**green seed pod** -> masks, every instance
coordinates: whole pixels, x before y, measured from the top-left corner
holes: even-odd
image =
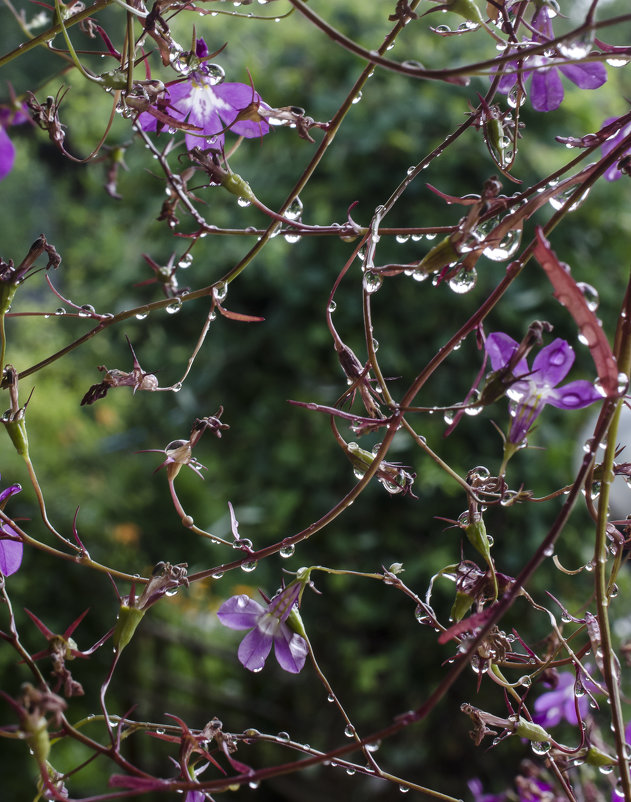
[[[495,598],[497,598],[498,592],[497,582],[493,560],[491,556],[490,545],[484,522],[481,518],[478,520],[474,520],[464,527],[467,538],[474,547],[484,558],[492,574]]]
[[[450,619],[456,623],[462,620],[473,604],[474,597],[466,593],[459,591],[457,591],[450,613]]]
[[[235,173],[229,173],[222,177],[221,183],[228,191],[235,195],[251,202],[255,200],[254,194],[248,182]]]
[[[474,23],[482,25],[485,23],[481,13],[474,0],[449,0],[451,1],[445,4],[447,10],[457,14]]]
[[[543,727],[533,722],[530,722],[520,717],[515,730],[515,734],[521,737],[535,742],[542,743],[550,740],[550,736]]]
[[[415,269],[428,274],[436,272],[446,266],[456,262],[459,259],[460,255],[450,235],[434,246],[416,266]]]
[[[113,639],[114,647],[119,655],[126,646],[131,640],[137,627],[144,616],[144,611],[136,607],[130,607],[124,604],[120,608],[118,619],[113,634]]]
[[[24,415],[22,415],[19,420],[11,420],[1,419],[4,425],[18,454],[23,457],[29,457],[28,440]]]
[[[5,283],[0,283],[0,315],[4,315],[9,310],[18,285],[13,283],[10,280]]]
[[[47,726],[47,720],[42,716],[36,720],[32,720],[28,716],[24,724],[25,739],[35,758],[41,764],[45,763],[50,753],[50,741]]]

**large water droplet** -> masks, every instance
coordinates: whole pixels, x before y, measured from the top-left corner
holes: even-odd
[[[462,270],[448,281],[448,285],[452,291],[458,294],[466,294],[474,288],[477,280],[477,273],[475,268],[468,270]]]
[[[303,204],[299,197],[296,197],[292,202],[288,208],[285,213],[285,217],[292,221],[300,219],[302,215],[303,209]]]
[[[378,274],[369,271],[365,273],[363,280],[363,285],[364,289],[367,293],[371,294],[377,291],[381,287],[382,283],[382,277]]]

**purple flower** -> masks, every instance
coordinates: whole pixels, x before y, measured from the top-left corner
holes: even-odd
[[[279,592],[265,607],[244,594],[231,597],[219,609],[217,614],[222,624],[232,629],[249,629],[250,631],[242,640],[238,650],[238,657],[243,666],[255,673],[261,670],[274,643],[276,658],[283,670],[296,674],[303,668],[308,650],[307,642],[303,637],[290,629],[286,620],[298,598],[303,586],[300,582],[296,582]]]
[[[530,91],[530,96],[533,108],[537,111],[552,111],[559,107],[565,95],[559,71],[580,89],[594,89],[603,85],[607,80],[606,70],[602,62],[588,62],[580,64],[569,64],[555,65],[556,59],[541,55],[533,55],[524,59],[521,74],[523,83],[532,76]],[[535,13],[532,20],[532,26],[536,32],[533,43],[541,43],[554,39],[548,8],[542,5]],[[510,61],[507,66],[508,72],[499,80],[498,91],[507,94],[518,80],[519,61]]]
[[[515,379],[508,388],[507,394],[512,403],[511,408],[512,423],[508,438],[509,443],[517,445],[522,442],[546,403],[562,409],[580,409],[603,398],[590,382],[583,380],[570,382],[561,387],[556,387],[567,375],[575,359],[574,351],[565,340],[558,338],[539,351],[530,370],[525,358],[520,359],[513,368],[512,374]],[[502,370],[509,363],[519,344],[508,335],[501,332],[494,332],[487,337],[485,347],[494,371]]]
[[[10,109],[6,107],[0,109],[0,180],[4,179],[12,169],[15,158],[15,148],[8,135],[6,130],[9,126],[25,123],[28,119],[28,115],[21,109]]]
[[[15,573],[20,567],[23,555],[23,543],[19,536],[11,526],[3,522],[0,522],[0,571],[5,577]],[[5,503],[9,497],[21,491],[21,486],[15,483],[0,493],[0,509],[4,508]]]
[[[189,150],[197,146],[204,146],[204,141],[211,146],[222,147],[224,142],[224,129],[229,128],[234,133],[247,138],[256,138],[268,133],[270,129],[267,121],[258,113],[261,109],[267,111],[272,110],[249,85],[241,83],[221,83],[221,78],[202,61],[200,65],[186,81],[170,85],[166,90],[168,103],[166,109],[169,115],[180,122],[185,121],[201,129],[193,134],[186,133],[186,145]],[[146,131],[159,131],[163,124],[149,112],[144,112],[138,116],[139,126]],[[203,59],[208,56],[208,49],[203,39],[197,39],[196,58]]]
[[[558,684],[556,688],[541,695],[535,702],[534,706],[535,712],[534,721],[546,729],[557,726],[563,719],[572,725],[578,725],[576,710],[576,700],[578,704],[582,720],[588,712],[588,698],[586,694],[577,698],[575,693],[576,677],[567,671],[558,675]]]
[[[623,139],[631,135],[631,121],[620,128],[616,134],[602,143],[602,152],[605,157],[608,153],[620,144]],[[620,162],[617,162],[609,167],[604,174],[605,179],[609,181],[615,181],[622,177],[622,173],[618,166]],[[618,118],[607,118],[601,127],[602,128],[614,122]],[[631,143],[627,152],[631,151]]]

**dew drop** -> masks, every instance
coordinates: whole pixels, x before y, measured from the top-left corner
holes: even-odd
[[[62,316],[66,314],[66,310],[62,307],[60,307],[56,309],[55,314],[57,316]]]
[[[283,547],[279,550],[279,555],[283,558],[288,558],[292,557],[295,552],[295,544],[291,544]]]
[[[363,287],[365,291],[369,294],[373,294],[381,287],[382,283],[382,278],[381,276],[370,271],[369,271],[364,275],[363,282]]]
[[[596,289],[590,284],[583,282],[578,282],[577,286],[583,295],[590,311],[595,312],[599,304],[599,295]]]
[[[167,314],[172,315],[176,314],[180,311],[182,307],[182,303],[181,299],[177,298],[176,300],[169,304],[165,308]]]
[[[466,294],[474,288],[477,280],[477,271],[473,268],[469,270],[462,270],[455,276],[448,281],[449,288],[454,292],[458,294]]]
[[[94,306],[87,304],[81,306],[78,312],[78,316],[84,318],[89,317],[95,313]]]
[[[359,103],[362,98],[362,92],[360,91],[353,97],[352,102],[352,104],[356,104]]]
[[[298,220],[301,218],[303,210],[303,204],[299,197],[296,197],[292,202],[288,208],[285,213],[286,218],[293,221]]]
[[[353,738],[355,735],[355,728],[351,725],[350,724],[345,727],[344,732],[345,736],[349,738]]]
[[[301,235],[297,233],[293,232],[289,232],[284,235],[285,241],[290,244],[294,244],[300,241]]]
[[[277,738],[282,741],[286,742],[290,742],[290,737],[289,733],[285,731],[282,731],[277,734]]]
[[[545,741],[539,742],[534,740],[531,744],[531,748],[534,754],[539,756],[547,754],[550,750],[551,746],[549,742]]]
[[[140,312],[135,315],[136,319],[140,321],[145,319],[147,318],[149,313],[145,311],[146,312]]]
[[[256,568],[257,566],[257,562],[255,561],[248,561],[250,562],[246,562],[241,565],[241,570],[247,573],[253,572]]]
[[[329,313],[334,313],[337,307],[337,303],[333,300],[328,304],[328,309]]]

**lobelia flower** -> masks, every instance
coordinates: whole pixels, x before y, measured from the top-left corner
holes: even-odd
[[[533,55],[524,59],[521,68],[521,80],[524,84],[531,76],[530,97],[533,108],[537,111],[552,111],[559,107],[564,97],[564,91],[559,71],[580,89],[595,89],[603,85],[607,80],[606,67],[600,62],[592,62],[555,65],[555,59],[542,55]],[[555,39],[548,9],[544,4],[535,12],[531,23],[536,32],[532,43],[540,43]],[[507,94],[517,82],[520,63],[512,60],[507,66],[507,73],[499,80],[498,91]],[[560,57],[565,58],[561,52]]]
[[[271,110],[249,84],[222,82],[207,64],[201,62],[186,81],[167,86],[168,101],[167,113],[177,120],[196,126],[201,130],[193,134],[185,133],[186,145],[189,150],[203,143],[205,137],[208,145],[222,148],[224,141],[224,131],[227,127],[235,134],[248,138],[255,138],[266,134],[270,131],[268,122],[258,113],[258,109]],[[159,131],[164,125],[148,112],[142,112],[138,118],[138,123],[144,131]],[[208,47],[201,37],[196,43],[196,58],[203,61],[208,55]]]
[[[18,534],[9,524],[0,521],[0,571],[5,577],[14,574],[20,567],[23,555],[23,543]],[[14,484],[4,490],[0,494],[0,509],[3,509],[5,504],[9,497],[21,491],[21,486],[18,484]]]
[[[513,418],[507,441],[515,446],[521,444],[546,404],[567,410],[583,408],[603,398],[591,383],[585,380],[570,382],[561,387],[556,387],[567,375],[575,359],[574,351],[565,340],[558,338],[539,351],[530,370],[525,358],[520,359],[511,371],[515,381],[511,382],[506,393],[512,403],[511,414]],[[506,333],[495,332],[487,336],[485,347],[494,371],[500,371],[508,365],[519,344]]]
[[[298,673],[303,668],[308,650],[307,642],[302,636],[290,629],[286,621],[304,586],[301,582],[295,582],[275,595],[266,608],[245,594],[233,596],[221,605],[217,613],[220,621],[224,626],[234,629],[251,630],[242,640],[238,650],[238,658],[244,667],[254,672],[258,672],[262,669],[273,644],[276,658],[282,669],[291,673]]]
[[[587,694],[577,697],[575,693],[576,681],[576,676],[568,672],[559,673],[557,687],[541,695],[534,703],[535,714],[532,720],[546,729],[556,726],[563,720],[574,726],[578,724],[578,719],[576,711],[576,700],[583,720],[588,711],[589,700]]]
[[[624,138],[631,136],[631,121],[620,128],[618,132],[612,137],[603,142],[601,146],[604,157],[622,142]],[[622,159],[615,164],[612,164],[604,173],[605,180],[614,181],[622,177],[623,173],[620,168]],[[607,118],[601,127],[602,128],[614,122],[617,118]],[[631,151],[631,142],[626,153],[629,154]]]

